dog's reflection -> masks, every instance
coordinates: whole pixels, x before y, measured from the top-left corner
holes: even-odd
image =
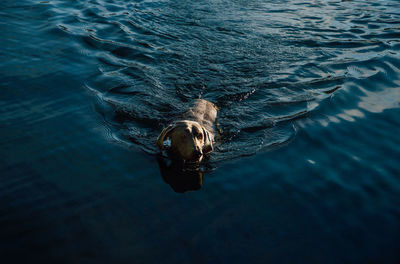
[[[203,173],[200,164],[186,165],[181,162],[167,159],[158,155],[157,159],[160,169],[161,175],[165,182],[169,184],[175,192],[179,193],[183,193],[187,191],[196,190],[201,189],[203,182]]]

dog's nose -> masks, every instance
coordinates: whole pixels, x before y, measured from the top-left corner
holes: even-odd
[[[197,151],[196,149],[194,153],[196,157],[201,157],[203,154],[201,150],[199,149],[197,149]]]

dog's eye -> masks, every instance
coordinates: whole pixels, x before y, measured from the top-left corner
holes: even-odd
[[[197,139],[201,140],[203,137],[204,136],[200,133],[199,133],[196,135]]]

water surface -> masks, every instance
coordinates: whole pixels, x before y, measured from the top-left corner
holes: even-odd
[[[400,258],[400,170],[399,166],[400,148],[400,5],[398,1],[180,1],[77,1],[43,1],[23,0],[0,3],[0,173],[0,258],[6,263],[32,262],[49,263],[341,263],[398,263]],[[195,179],[197,191],[183,192],[173,184],[182,179],[167,179],[161,176],[154,142],[161,129],[190,106],[196,98],[205,98],[220,107],[216,124],[218,139],[204,175]]]

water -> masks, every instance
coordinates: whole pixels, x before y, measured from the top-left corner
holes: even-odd
[[[59,1],[8,0],[0,3],[0,190],[0,256],[2,263],[36,262],[41,263],[386,263],[398,263],[400,248],[400,139],[400,3],[396,1],[121,1],[115,0]],[[204,98],[218,105],[218,141],[204,174],[183,179],[161,174],[154,142],[161,129],[189,107],[195,98]]]

